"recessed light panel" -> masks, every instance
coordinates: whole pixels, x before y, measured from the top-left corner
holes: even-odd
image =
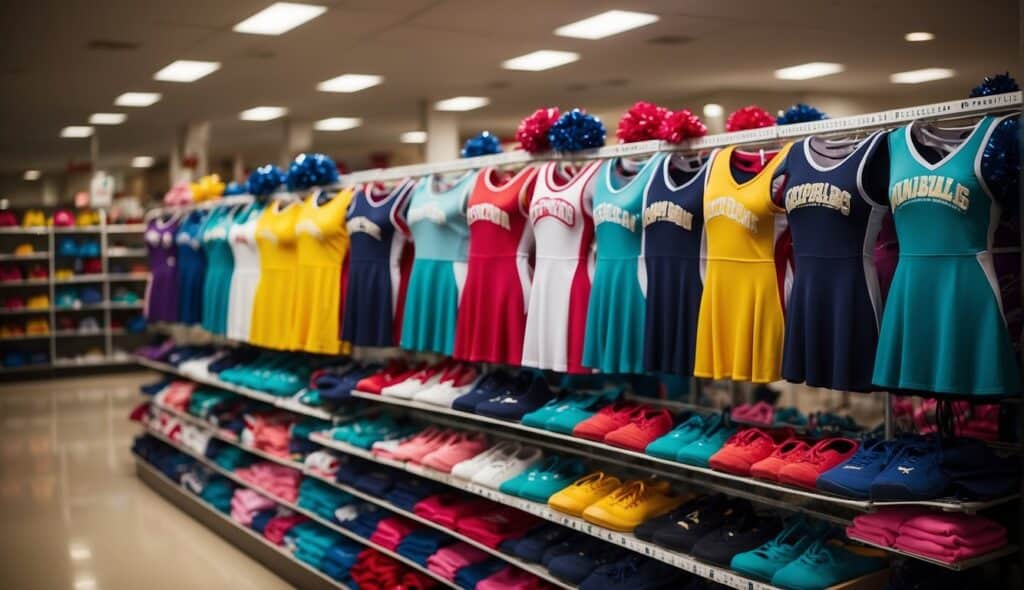
[[[265,35],[280,35],[301,25],[323,14],[328,9],[323,6],[285,2],[277,2],[232,27],[235,32]]]
[[[950,78],[955,75],[955,71],[947,68],[927,68],[923,69],[895,73],[890,75],[890,82],[897,84],[915,84],[944,79]]]
[[[382,76],[361,74],[345,74],[319,83],[316,88],[320,91],[327,92],[352,93],[381,84],[383,80]]]
[[[560,36],[594,40],[612,36],[659,21],[659,16],[652,14],[639,12],[618,10],[612,10],[557,28],[554,32]]]
[[[530,71],[541,71],[572,63],[579,60],[580,55],[574,52],[551,50],[539,50],[534,52],[503,61],[502,64],[503,69]]]
[[[314,123],[314,129],[321,131],[342,131],[352,129],[360,126],[363,122],[361,118],[353,117],[333,117],[319,120]]]
[[[486,97],[468,96],[459,96],[435,102],[435,110],[444,111],[466,111],[473,110],[484,107],[490,103],[490,99]]]
[[[154,157],[148,156],[135,156],[131,162],[131,166],[135,168],[148,168],[154,165],[155,161]]]
[[[826,62],[809,62],[811,63],[802,64],[775,70],[774,74],[775,78],[782,80],[804,80],[836,74],[842,72],[845,68],[842,64]]]
[[[95,130],[90,126],[68,126],[61,129],[60,136],[64,138],[86,138],[91,136]]]
[[[288,110],[284,107],[274,106],[261,106],[248,109],[240,113],[240,119],[248,121],[267,121],[279,118],[287,114]]]
[[[905,35],[905,40],[909,42],[925,42],[933,40],[935,37],[934,33],[919,31],[917,32],[910,32]]]
[[[400,139],[401,143],[414,144],[421,144],[426,142],[428,138],[427,132],[423,131],[410,131],[401,134]]]
[[[27,181],[34,181],[38,180],[41,176],[41,171],[33,169],[29,169],[31,170],[26,170],[23,174],[23,179]]]
[[[141,92],[126,92],[116,98],[114,102],[115,106],[140,107],[147,107],[159,101],[162,97],[161,93]]]
[[[221,64],[217,62],[186,60],[177,60],[160,70],[154,75],[154,79],[161,81],[180,82],[188,83],[193,82],[206,76],[220,69]]]
[[[123,113],[93,113],[89,119],[89,123],[95,125],[117,125],[121,124],[125,121],[126,117]]]

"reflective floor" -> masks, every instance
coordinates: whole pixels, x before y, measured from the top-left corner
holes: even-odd
[[[128,413],[140,400],[138,384],[155,380],[155,374],[138,373],[0,385],[0,589],[151,590],[194,588],[271,589],[290,587],[287,583],[157,495],[136,479],[130,444],[139,427],[127,420]]]

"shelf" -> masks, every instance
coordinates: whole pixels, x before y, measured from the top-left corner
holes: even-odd
[[[64,306],[58,306],[53,309],[58,313],[67,312],[97,311],[101,311],[107,308],[107,304],[103,303],[97,304],[79,305],[70,307]]]
[[[45,227],[34,227],[30,228],[14,227],[4,227],[0,229],[0,235],[49,235],[49,228]]]
[[[33,340],[47,340],[51,338],[51,333],[48,333],[42,334],[27,334],[15,336],[6,336],[0,337],[0,342],[30,341]]]
[[[50,278],[44,278],[42,279],[26,279],[10,281],[4,281],[0,282],[0,288],[7,287],[18,287],[41,286],[46,286],[50,284]]]
[[[146,248],[134,248],[112,247],[108,247],[107,254],[107,258],[128,258],[147,257],[148,255]]]
[[[107,309],[116,310],[134,310],[143,309],[144,305],[142,302],[132,303],[112,302],[107,305]]]
[[[111,282],[123,282],[144,281],[148,281],[150,277],[150,273],[112,273],[107,275],[108,280]]]
[[[109,224],[105,226],[106,230],[108,234],[132,234],[136,233],[140,234],[146,232],[146,224],[140,223],[136,223],[134,224]]]
[[[29,308],[12,309],[0,309],[0,316],[18,316],[25,315],[44,314],[49,313],[52,308],[51,307],[39,308]]]
[[[908,552],[902,550],[868,541],[855,537],[850,537],[850,539],[858,543],[884,550],[888,552],[923,561],[948,569],[956,571],[961,571],[985,564],[990,562],[1012,554],[1017,553],[1018,549],[1017,545],[1008,545],[998,550],[973,558],[951,563],[944,562],[930,557]]]
[[[54,336],[58,338],[84,338],[103,337],[110,332],[108,330],[101,330],[94,332],[82,332],[74,330],[55,331]]]
[[[54,284],[59,285],[70,284],[93,283],[102,282],[106,281],[108,275],[101,273],[96,274],[76,275],[71,278],[63,279],[54,279]]]
[[[50,257],[48,252],[37,252],[27,255],[5,254],[0,254],[0,261],[11,261],[15,262],[30,261],[46,260]]]
[[[103,229],[100,225],[89,226],[53,227],[53,233],[58,234],[67,234],[102,233]]]
[[[110,356],[105,357],[76,359],[57,359],[51,366],[55,368],[88,367],[95,367],[116,366],[133,364],[134,360],[130,357]]]

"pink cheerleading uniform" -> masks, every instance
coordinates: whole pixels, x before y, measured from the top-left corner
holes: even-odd
[[[601,163],[594,162],[584,166],[572,179],[562,180],[556,178],[557,161],[541,165],[529,210],[530,221],[536,242],[536,260],[533,284],[530,294],[523,351],[522,365],[568,373],[592,373],[581,365],[593,265],[594,224],[591,212],[594,189],[593,178]]]
[[[529,221],[529,200],[536,174],[536,168],[527,167],[501,185],[496,182],[498,171],[493,168],[484,169],[478,176],[468,201],[466,214],[469,225],[468,269],[459,308],[453,357],[463,360],[512,365],[519,365],[522,357],[531,279],[530,257],[534,241]]]

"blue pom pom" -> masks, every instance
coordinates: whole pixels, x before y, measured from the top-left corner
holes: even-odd
[[[1005,73],[986,77],[981,84],[972,89],[969,97],[980,97],[1007,93],[1016,91],[1020,89],[1016,81],[1007,72]]]
[[[826,114],[811,106],[803,103],[798,103],[780,114],[776,119],[777,125],[784,125],[822,120],[829,118]]]
[[[335,162],[324,154],[316,153],[312,154],[301,154],[294,159],[290,165],[287,173],[286,182],[289,191],[301,191],[316,186],[325,186],[335,183],[338,179],[338,171]]]
[[[498,138],[487,131],[484,131],[479,134],[467,140],[462,148],[461,153],[461,157],[473,157],[501,153],[502,149]]]
[[[269,164],[259,167],[251,173],[247,183],[250,194],[261,196],[269,196],[274,192],[284,183],[285,177],[283,171],[275,165]]]
[[[603,146],[605,142],[606,130],[600,119],[579,109],[574,109],[562,115],[548,131],[548,139],[553,150],[563,152],[570,152]]]
[[[248,182],[239,183],[235,182],[229,182],[225,188],[223,194],[225,196],[231,196],[240,195],[248,193]]]
[[[1005,202],[1009,199],[1016,199],[1020,168],[1020,154],[1018,138],[1019,120],[1015,117],[1004,121],[997,126],[990,139],[983,151],[980,164],[982,176],[993,191],[998,201]]]

